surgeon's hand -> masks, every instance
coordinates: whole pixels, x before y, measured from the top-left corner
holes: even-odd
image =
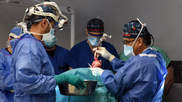
[[[57,84],[59,84],[66,83],[66,82],[71,84],[77,87],[78,88],[84,88],[85,86],[84,87],[84,83],[83,79],[77,76],[71,74],[70,71],[67,71],[63,73],[58,75],[55,75],[55,79]]]
[[[99,54],[103,57],[111,62],[115,57],[114,55],[113,55],[109,52],[103,47],[99,47],[95,48],[92,50]]]
[[[91,71],[93,76],[101,76],[104,70],[98,67],[96,68],[89,68]]]

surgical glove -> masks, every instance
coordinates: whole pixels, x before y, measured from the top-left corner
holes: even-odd
[[[104,70],[100,68],[96,67],[98,68],[89,68],[91,71],[93,76],[101,76]]]
[[[92,50],[99,54],[103,57],[111,62],[115,57],[114,55],[113,55],[109,52],[103,47],[99,47],[95,48]]]
[[[77,76],[73,75],[72,75],[70,71],[67,71],[63,73],[58,75],[55,75],[55,79],[57,84],[68,83],[69,83],[77,87],[78,88],[84,88],[84,83],[83,79]]]

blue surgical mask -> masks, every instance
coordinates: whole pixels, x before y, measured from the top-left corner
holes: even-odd
[[[99,44],[99,40],[101,39],[94,37],[89,37],[88,40],[92,46],[98,46]]]
[[[52,27],[49,21],[50,20],[47,20],[49,24],[51,27],[50,31],[48,33],[44,34],[43,33],[42,41],[44,41],[44,44],[48,47],[53,47],[56,43],[56,38],[54,32],[55,34],[55,31]]]
[[[44,41],[44,44],[48,47],[53,47],[56,43],[56,38],[54,34],[54,29],[52,27],[49,32],[45,34],[43,34],[42,41]]]
[[[132,46],[124,45],[124,55],[129,57],[134,56],[133,47]]]

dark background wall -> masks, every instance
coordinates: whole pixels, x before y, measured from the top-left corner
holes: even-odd
[[[86,38],[85,31],[86,22],[90,19],[94,17],[98,17],[104,20],[105,24],[105,32],[112,35],[114,37],[108,41],[113,44],[119,52],[123,49],[122,39],[122,35],[123,24],[126,23],[133,18],[140,17],[141,21],[147,23],[150,32],[154,35],[155,39],[155,44],[165,50],[168,54],[173,60],[182,60],[182,53],[181,55],[182,48],[181,46],[182,42],[182,13],[182,0],[59,0],[53,0],[59,3],[59,5],[63,7],[70,6],[74,9],[75,13],[75,24],[76,43],[80,42]],[[34,0],[8,0],[11,1],[21,1],[21,7],[16,4],[12,4],[0,3],[0,42],[0,47],[4,47],[7,39],[8,33],[13,26],[15,25],[16,21],[20,21],[22,19],[25,8],[36,3],[40,1]],[[57,33],[58,37],[58,44],[62,45],[63,47],[70,48],[70,25],[66,25],[65,31]]]

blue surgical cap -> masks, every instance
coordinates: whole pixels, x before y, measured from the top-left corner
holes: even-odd
[[[18,38],[20,37],[23,32],[23,29],[19,27],[15,27],[12,29],[11,30],[9,34],[9,37]]]

